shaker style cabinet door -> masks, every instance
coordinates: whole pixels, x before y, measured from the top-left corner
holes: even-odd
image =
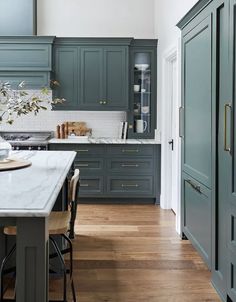
[[[105,47],[104,52],[104,71],[103,76],[104,84],[103,89],[104,87],[104,101],[107,103],[102,106],[106,106],[110,108],[119,109],[123,110],[128,109],[128,87],[129,89],[128,80],[128,75],[129,71],[128,64],[128,47],[119,47]]]
[[[184,171],[206,186],[211,187],[211,145],[212,119],[211,114],[212,92],[211,90],[212,86],[212,27],[211,29],[212,18],[210,14],[202,20],[200,18],[198,25],[183,37],[183,58],[184,62],[183,69],[184,74],[183,83],[184,130],[182,165]]]
[[[80,60],[81,64],[80,69],[80,83],[79,85],[80,89],[79,108],[86,110],[99,110],[103,111],[108,110],[128,110],[128,47],[120,46],[109,46],[99,47],[97,48],[92,46],[90,47],[81,47],[81,51]]]
[[[54,92],[55,96],[60,98],[64,98],[67,100],[63,104],[59,104],[55,105],[53,109],[58,110],[78,110],[78,47],[65,47],[61,46],[59,47],[55,47],[54,52],[54,79],[59,82],[60,86],[55,88]]]
[[[93,47],[81,47],[80,54],[80,74],[79,89],[80,87],[79,96],[79,109],[95,110],[96,109],[102,107],[103,103],[103,48],[97,47],[99,48]]]

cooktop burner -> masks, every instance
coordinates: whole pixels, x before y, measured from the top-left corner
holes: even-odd
[[[47,149],[49,138],[50,140],[53,136],[53,132],[11,132],[5,131],[7,132],[0,132],[1,137],[6,140],[12,145],[13,149],[22,149],[22,147],[28,147],[29,151],[36,148],[38,150],[42,150],[42,147],[45,147]]]
[[[32,136],[27,135],[23,135],[7,134],[3,134],[2,136],[5,140],[10,141],[23,141],[27,140]]]

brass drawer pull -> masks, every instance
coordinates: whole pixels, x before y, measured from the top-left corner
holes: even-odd
[[[184,138],[183,130],[183,126],[184,120],[182,116],[182,113],[184,109],[185,108],[181,106],[180,108],[179,106],[179,136],[180,138]]]
[[[137,168],[140,166],[137,164],[122,164],[121,166],[125,168],[126,167],[132,167]]]
[[[140,151],[137,149],[122,149],[122,152],[125,153],[125,152],[132,153],[137,153]]]
[[[122,184],[122,186],[123,188],[128,187],[133,187],[137,188],[140,186],[137,184],[132,185],[130,184]]]
[[[191,187],[199,193],[202,194],[201,187],[196,185],[190,180],[186,180],[187,183],[191,185]]]
[[[89,187],[89,184],[80,184],[80,187]]]
[[[75,166],[82,167],[89,167],[89,164],[78,164]]]
[[[80,150],[76,150],[76,152],[89,152],[89,150],[87,149],[78,149]]]
[[[227,115],[227,109],[229,109],[231,114],[232,114],[232,110],[231,112],[232,107],[230,103],[226,104],[225,103],[224,116],[224,151],[231,153],[231,142],[228,147],[227,140],[227,128],[228,124]]]

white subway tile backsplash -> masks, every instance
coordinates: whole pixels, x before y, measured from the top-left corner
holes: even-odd
[[[118,137],[120,122],[126,120],[126,112],[107,112],[69,111],[52,111],[51,110],[40,112],[36,117],[32,114],[18,118],[14,121],[13,125],[1,125],[0,130],[5,131],[45,131],[55,131],[57,125],[61,124],[66,121],[85,121],[88,127],[92,129],[92,135],[95,137],[112,137],[116,138]]]
[[[92,129],[92,135],[95,137],[112,137],[116,138],[118,137],[120,122],[126,120],[126,112],[115,112],[107,111],[109,112],[91,111],[50,111],[50,105],[47,111],[42,111],[36,116],[33,114],[31,114],[17,118],[12,125],[1,124],[0,129],[2,131],[55,131],[57,125],[61,124],[66,121],[82,121],[86,122],[88,127]]]

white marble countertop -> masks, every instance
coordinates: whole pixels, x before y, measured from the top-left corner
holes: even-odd
[[[75,138],[71,139],[58,139],[54,138],[49,141],[49,143],[54,144],[160,144],[160,141],[152,139],[128,139],[108,138],[93,138],[91,137],[86,140],[82,139]]]
[[[54,205],[76,155],[76,153],[72,151],[17,151],[12,153],[10,157],[25,159],[31,160],[32,164],[30,167],[11,171],[0,172],[0,217],[45,217],[49,215]]]

